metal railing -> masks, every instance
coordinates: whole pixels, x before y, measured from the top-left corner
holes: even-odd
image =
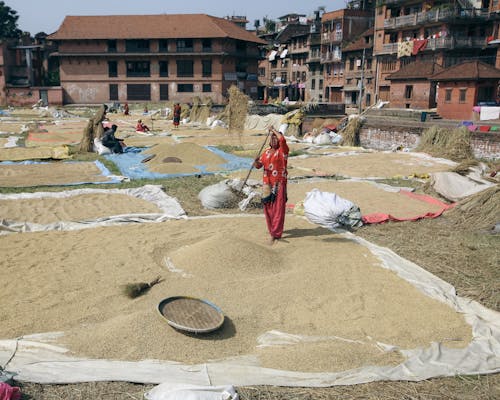
[[[428,39],[427,44],[424,51],[428,50],[447,49],[466,48],[464,47],[474,48],[483,47],[486,43],[486,37],[472,37],[450,36],[439,38],[434,38]],[[393,54],[398,52],[398,43],[387,43],[382,45],[382,50],[377,53],[379,54]]]
[[[487,9],[476,9],[476,8],[461,10],[456,10],[449,8],[439,8],[425,12],[419,12],[397,17],[395,17],[384,20],[384,29],[394,29],[407,26],[415,26],[415,25],[441,21],[454,17],[465,17],[486,18],[490,15]]]

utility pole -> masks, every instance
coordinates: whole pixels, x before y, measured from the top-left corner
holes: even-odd
[[[359,96],[358,113],[361,114],[362,110],[362,99],[363,95],[364,77],[364,71],[365,57],[365,53],[366,49],[363,49],[362,59],[361,66],[361,76],[359,84]]]

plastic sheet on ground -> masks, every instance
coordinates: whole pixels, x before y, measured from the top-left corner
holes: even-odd
[[[424,214],[410,217],[403,218],[394,216],[390,214],[382,213],[374,213],[363,215],[362,219],[365,224],[384,223],[382,222],[392,221],[396,222],[405,221],[414,221],[425,218],[436,218],[441,215],[445,211],[455,206],[454,205],[447,204],[439,200],[427,195],[419,194],[414,193],[406,190],[402,190],[398,192],[409,197],[421,200],[430,204],[438,205],[441,208],[437,211],[433,212],[428,212]]]
[[[463,313],[466,321],[472,328],[472,339],[466,348],[450,348],[435,342],[425,348],[401,349],[407,359],[397,366],[375,366],[371,365],[335,373],[328,372],[308,373],[262,368],[250,357],[233,358],[188,366],[177,362],[154,360],[144,360],[136,362],[77,358],[70,355],[66,349],[50,344],[60,333],[32,335],[0,341],[0,363],[7,372],[16,374],[15,380],[43,383],[68,383],[98,381],[122,381],[142,383],[172,383],[194,385],[230,385],[239,386],[262,385],[316,387],[357,384],[383,380],[399,380],[416,381],[443,376],[495,373],[500,371],[500,314],[486,308],[474,301],[457,296],[454,287],[411,262],[400,257],[389,249],[377,246],[365,240],[344,232],[344,237],[365,246],[382,261],[382,268],[387,268],[428,296],[446,304],[457,312]],[[280,333],[272,332],[267,337],[298,341],[308,341],[316,339],[295,335],[291,337],[285,332]],[[390,344],[379,343],[381,348],[389,348]]]
[[[169,196],[157,185],[146,185],[138,188],[126,189],[79,189],[70,191],[56,192],[43,192],[8,194],[0,194],[0,200],[25,199],[36,199],[49,197],[58,198],[70,198],[77,195],[94,193],[111,194],[125,194],[154,203],[163,213],[135,214],[130,214],[114,215],[93,220],[79,221],[63,221],[47,224],[41,224],[26,222],[14,222],[4,219],[0,219],[0,235],[10,233],[61,230],[73,230],[93,228],[100,226],[106,226],[132,223],[161,222],[170,219],[176,219],[185,217],[185,212],[176,199]]]
[[[141,163],[147,156],[141,152],[145,149],[133,147],[135,148],[128,147],[123,154],[113,154],[105,155],[106,158],[114,162],[120,170],[122,174],[132,179],[147,179],[168,178],[184,176],[203,175],[212,175],[214,172],[206,172],[203,165],[196,166],[199,170],[196,172],[192,172],[169,174],[163,174],[149,171],[147,163]],[[224,158],[227,162],[220,165],[220,171],[231,171],[250,168],[253,159],[235,156],[224,152],[214,147],[208,146],[206,148],[216,154]]]
[[[494,183],[478,178],[472,179],[454,172],[436,172],[431,175],[431,183],[434,190],[445,198],[451,201],[458,201],[472,195],[480,192],[494,185]]]

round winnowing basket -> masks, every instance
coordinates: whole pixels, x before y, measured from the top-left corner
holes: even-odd
[[[221,327],[224,321],[224,316],[219,307],[206,300],[183,296],[169,297],[161,301],[158,306],[158,310],[161,316],[165,318],[169,325],[179,330],[196,333],[205,333],[214,331]]]

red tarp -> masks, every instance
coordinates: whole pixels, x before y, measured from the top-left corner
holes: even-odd
[[[426,202],[430,204],[439,206],[441,209],[435,212],[429,212],[425,214],[412,217],[404,218],[397,218],[389,214],[381,213],[374,213],[362,216],[362,221],[366,224],[370,224],[381,223],[389,221],[415,221],[424,218],[435,218],[441,215],[445,211],[455,206],[455,204],[447,204],[439,200],[427,195],[420,194],[416,194],[402,189],[399,193],[418,200]]]

